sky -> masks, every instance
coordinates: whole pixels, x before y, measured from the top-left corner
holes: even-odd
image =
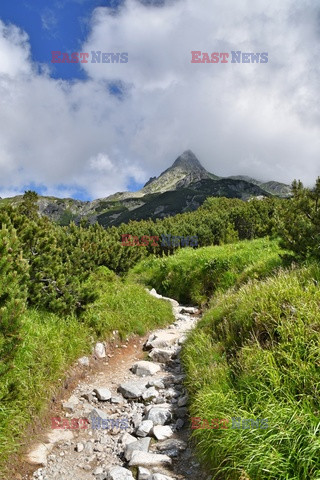
[[[248,175],[263,181],[274,180],[290,184],[295,177],[310,187],[320,173],[320,4],[314,0],[255,0],[109,0],[0,0],[0,197],[7,197],[22,193],[30,188],[41,194],[90,200],[105,197],[118,191],[137,190],[152,176],[159,175],[184,151],[190,148],[207,170],[220,176]],[[269,54],[267,63],[231,63],[231,51]],[[88,53],[87,63],[52,63],[52,52],[66,53]],[[229,56],[227,63],[192,63],[192,51],[202,52],[199,58],[210,59],[213,52],[228,52]],[[93,51],[110,59],[112,53],[126,54],[123,62],[93,63]]]

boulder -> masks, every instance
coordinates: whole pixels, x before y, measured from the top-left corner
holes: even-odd
[[[124,468],[119,466],[110,469],[107,475],[107,480],[134,480],[134,478],[130,470]]]
[[[27,462],[33,465],[37,465],[46,466],[47,464],[47,457],[51,450],[54,447],[46,444],[37,444],[33,449],[27,456],[26,459]]]
[[[97,397],[99,401],[106,401],[110,400],[112,395],[109,389],[102,387],[98,387],[93,390]]]
[[[153,424],[156,425],[163,425],[168,422],[172,419],[172,415],[170,410],[169,408],[165,408],[158,406],[154,406],[147,412],[146,417],[147,420],[152,420]]]
[[[153,360],[157,362],[164,363],[170,361],[174,353],[175,352],[169,349],[153,348],[153,350],[149,353],[149,357]]]
[[[176,457],[178,456],[180,452],[184,451],[187,447],[187,443],[181,440],[175,439],[169,439],[161,442],[156,445],[157,450],[161,452],[164,452],[167,456],[172,457]]]
[[[100,418],[102,420],[107,420],[110,418],[108,414],[104,411],[97,408],[93,408],[90,413],[89,417],[91,421],[96,418]]]
[[[161,441],[169,438],[173,435],[173,431],[171,427],[169,426],[168,426],[157,425],[153,427],[152,432],[153,436],[158,440]]]
[[[151,440],[151,438],[149,437],[144,437],[146,438],[141,438],[132,443],[131,443],[127,445],[125,450],[124,455],[127,461],[131,459],[133,452],[138,451],[144,452],[148,452]]]
[[[132,370],[136,375],[141,376],[151,376],[161,370],[161,367],[155,363],[146,361],[138,361],[132,366]]]
[[[119,386],[118,391],[122,394],[124,398],[131,399],[137,399],[141,397],[145,389],[145,387],[132,381],[132,382],[129,381],[124,383]]]
[[[178,340],[181,335],[179,332],[175,331],[158,331],[150,335],[144,346],[145,350],[149,350],[153,348],[167,348],[174,344]]]
[[[166,455],[157,454],[140,451],[133,451],[129,464],[129,466],[138,466],[147,467],[152,466],[171,465],[172,461],[171,458]]]
[[[153,422],[150,420],[145,420],[143,421],[142,421],[138,428],[136,432],[136,435],[139,437],[146,437],[150,432],[153,427]]]

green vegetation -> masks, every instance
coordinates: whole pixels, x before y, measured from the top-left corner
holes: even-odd
[[[294,182],[292,187],[293,197],[289,200],[280,204],[277,214],[277,223],[279,232],[282,238],[282,243],[284,247],[292,251],[297,259],[303,260],[307,258],[311,258],[320,259],[320,177],[319,177],[313,190],[305,188],[301,182]]]
[[[116,229],[119,234],[130,234],[139,236],[168,234],[184,236],[197,236],[200,247],[234,242],[240,240],[257,238],[272,234],[275,227],[275,215],[282,201],[275,199],[254,200],[247,202],[238,199],[216,198],[208,198],[197,211],[177,215],[153,222],[152,220],[131,221],[127,224],[123,224]],[[155,249],[148,247],[147,252],[159,255],[173,253],[174,249],[159,247]]]
[[[157,327],[161,327],[173,321],[172,309],[169,303],[158,300],[148,294],[142,286],[134,285],[120,279],[105,267],[100,267],[87,281],[87,285],[95,294],[96,300],[77,318],[74,314],[64,317],[30,308],[21,318],[20,333],[21,342],[16,349],[12,368],[2,375],[0,385],[0,449],[1,453],[0,472],[9,456],[18,449],[21,433],[30,422],[44,412],[48,402],[57,389],[58,379],[63,377],[70,364],[83,354],[90,354],[93,343],[98,338],[106,339],[112,335],[113,330],[118,330],[122,339],[134,333],[142,335]]]
[[[23,259],[19,249],[18,239],[14,230],[8,220],[8,227],[4,225],[0,233],[0,333],[0,375],[12,367],[12,362],[19,340],[19,333],[21,322],[21,316],[26,307],[27,291],[28,267],[27,262]]]
[[[292,198],[283,200],[272,198],[244,202],[238,199],[208,198],[198,210],[159,220],[130,221],[127,225],[105,229],[99,224],[90,225],[84,219],[78,227],[72,221],[70,209],[60,226],[38,215],[37,194],[28,191],[14,206],[6,201],[0,202],[0,446],[1,453],[0,472],[11,453],[18,450],[21,434],[35,416],[41,416],[57,390],[58,380],[79,356],[89,352],[97,338],[107,339],[113,330],[118,330],[122,339],[134,333],[141,335],[172,320],[171,306],[152,297],[145,291],[144,285],[155,287],[161,293],[183,302],[206,306],[207,310],[197,329],[191,334],[183,352],[192,415],[206,419],[239,417],[244,418],[268,418],[269,429],[195,430],[194,435],[200,457],[212,468],[214,477],[229,480],[319,480],[320,476],[320,337],[319,294],[320,268],[314,262],[320,259],[320,179],[313,191],[305,189],[301,183],[294,182]],[[164,234],[198,237],[200,248],[126,247],[121,245],[121,234],[157,236]]]
[[[77,215],[73,214],[71,210],[70,209],[66,209],[62,214],[58,223],[62,226],[67,226],[77,218]]]
[[[100,336],[107,337],[113,330],[117,329],[121,337],[123,338],[132,333],[140,335],[145,335],[149,330],[159,328],[169,323],[173,318],[170,304],[166,302],[162,302],[149,295],[142,286],[133,283],[127,280],[121,280],[112,272],[105,267],[100,267],[89,279],[86,285],[89,290],[97,292],[97,297],[95,301],[87,307],[83,317],[86,324],[92,328]]]
[[[250,210],[239,204],[219,200],[219,215],[208,215],[210,234],[215,231],[212,221],[225,220],[222,229],[217,228],[218,236],[210,243],[226,242],[241,238],[265,236],[264,226],[280,238],[280,248],[276,241],[254,240],[215,247],[182,250],[165,259],[154,258],[144,259],[134,267],[129,276],[181,301],[204,302],[211,297],[208,309],[195,331],[191,333],[182,353],[182,358],[186,371],[186,385],[190,394],[190,415],[203,419],[229,419],[228,429],[195,429],[193,435],[199,456],[211,470],[214,479],[239,480],[320,480],[320,333],[319,294],[320,270],[318,263],[320,247],[320,179],[313,190],[305,189],[300,182],[294,182],[292,198],[273,204],[274,209],[265,210],[267,202],[262,202],[253,218]],[[267,428],[232,428],[231,419],[267,419]],[[218,200],[210,198],[200,211],[202,216]],[[200,227],[205,229],[208,222],[203,222]],[[309,259],[308,265],[300,263]]]
[[[282,272],[264,281],[253,281],[236,292],[221,294],[214,298],[209,309],[196,329],[189,338],[183,354],[183,360],[187,373],[187,384],[191,397],[190,407],[191,415],[205,419],[238,417],[250,419],[268,418],[269,429],[194,430],[194,435],[200,456],[213,470],[214,478],[265,480],[315,480],[320,478],[320,335],[319,292],[320,270],[317,265]]]
[[[251,278],[262,278],[269,274],[281,265],[282,261],[279,255],[281,251],[277,241],[272,241],[264,238],[251,241],[246,241],[214,247],[208,247],[197,249],[188,248],[180,249],[175,255],[165,258],[149,258],[141,261],[130,271],[130,278],[135,279],[155,289],[163,295],[175,298],[181,303],[203,304],[218,290],[224,291],[230,287],[239,285]]]

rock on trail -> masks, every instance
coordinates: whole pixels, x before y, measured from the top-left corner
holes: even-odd
[[[176,321],[167,328],[158,330],[151,333],[143,346],[145,353],[138,349],[134,352],[135,358],[126,356],[127,351],[122,349],[115,371],[107,365],[103,374],[93,374],[88,381],[80,381],[69,399],[62,404],[62,421],[71,424],[79,419],[86,419],[75,429],[51,429],[45,440],[34,446],[27,456],[27,462],[38,466],[32,477],[22,477],[31,480],[88,480],[202,480],[206,478],[195,458],[188,442],[189,432],[187,412],[188,396],[183,385],[184,375],[179,357],[180,352],[188,332],[196,325],[198,310],[194,307],[181,306],[174,300],[162,297],[153,289],[149,293],[158,298],[163,298],[171,302]],[[98,343],[92,352],[95,357],[108,361],[106,344]],[[90,358],[82,357],[78,362],[87,368],[90,364]],[[140,359],[144,356],[150,357],[148,361]]]

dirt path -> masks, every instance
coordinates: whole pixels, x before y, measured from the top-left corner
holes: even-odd
[[[209,476],[204,474],[193,454],[188,440],[190,434],[187,413],[187,395],[183,385],[183,374],[179,358],[179,353],[187,332],[194,327],[197,320],[196,309],[179,306],[175,300],[171,300],[176,321],[167,328],[152,333],[147,340],[137,338],[115,348],[113,353],[100,361],[100,368],[87,374],[70,393],[70,397],[63,404],[63,409],[55,414],[56,419],[38,439],[39,443],[33,446],[27,457],[28,463],[34,465],[34,473],[19,476],[24,480],[134,480],[204,480]],[[152,295],[160,297],[153,290]]]

